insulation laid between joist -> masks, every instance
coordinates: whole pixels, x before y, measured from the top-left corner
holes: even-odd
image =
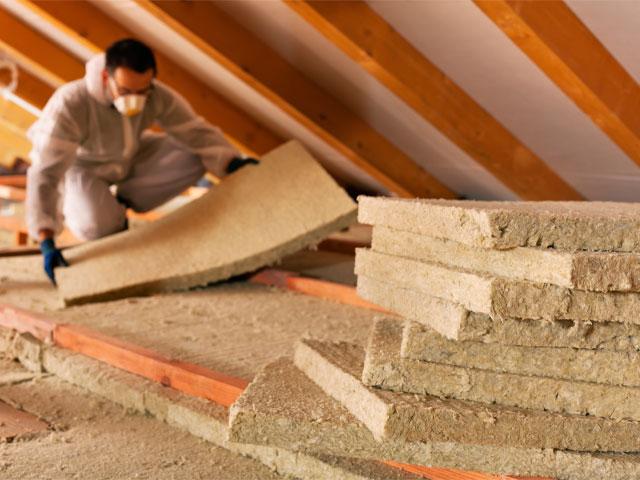
[[[488,275],[435,263],[414,260],[359,248],[356,253],[355,274],[386,280],[401,287],[418,291],[459,304],[472,311],[488,314],[493,318],[567,319],[585,321],[609,321],[640,324],[640,293],[628,292],[592,292],[564,288],[549,284],[537,283]]]
[[[375,323],[370,337],[362,377],[363,384],[398,392],[405,392],[463,400],[543,411],[572,414],[572,420],[588,419],[613,420],[610,425],[623,425],[615,420],[632,420],[637,436],[640,418],[640,388],[617,386],[496,372],[407,359],[401,357],[401,350],[403,321],[396,319],[381,319]],[[630,451],[626,448],[604,448],[600,445],[587,450],[601,450]],[[606,441],[607,435],[601,432],[597,436],[596,445]],[[550,425],[548,435],[555,429]],[[565,447],[579,451],[578,447]]]
[[[391,229],[383,226],[375,226],[373,230],[372,249],[381,252],[431,262],[437,262],[451,266],[511,278],[534,282],[554,284],[563,287],[584,290],[605,292],[610,291],[640,291],[640,254],[633,253],[570,251],[547,248],[516,247],[508,250],[499,250],[474,247],[455,241]]]
[[[448,340],[432,329],[416,322],[406,321],[403,331],[401,357],[409,359],[500,372],[615,385],[640,387],[640,352],[597,350],[544,347],[527,347],[468,341],[464,342]]]
[[[374,437],[380,441],[388,439],[419,442],[442,441],[502,446],[568,449],[578,451],[636,451],[640,441],[637,437],[640,422],[626,420],[620,421],[591,417],[522,409],[454,399],[443,399],[433,396],[396,393],[366,386],[361,381],[361,377],[367,375],[363,348],[347,343],[331,343],[305,339],[297,345],[294,363],[327,393],[340,402],[373,433]]]
[[[371,460],[355,459],[318,454],[304,454],[279,448],[227,442],[228,409],[210,401],[180,392],[73,352],[50,345],[40,344],[38,359],[41,368],[65,380],[110,400],[132,411],[151,416],[237,454],[257,460],[284,477],[305,480],[423,480],[423,478]],[[17,345],[25,340],[25,334],[18,335],[0,326],[0,349],[8,343]]]
[[[362,224],[381,225],[400,230],[452,240],[478,247],[504,249],[520,246],[552,247],[569,250],[594,250],[628,252],[640,252],[640,203],[590,202],[497,202],[485,201],[405,199],[359,196],[358,220]]]
[[[460,305],[419,292],[365,276],[359,274],[357,292],[360,297],[433,329],[448,339],[533,347],[551,347],[633,352],[640,351],[640,325],[615,322],[587,322],[567,320],[552,321],[525,319],[508,319],[494,320],[488,315],[469,311]]]
[[[355,220],[355,204],[349,197],[298,142],[292,141],[263,156],[259,165],[246,167],[230,176],[202,197],[153,223],[74,248],[65,252],[70,267],[56,269],[60,293],[67,305],[184,289],[218,281],[271,264],[286,255],[315,244],[331,233],[348,226]]]
[[[640,454],[604,454],[582,453],[559,450],[456,443],[451,441],[422,443],[413,441],[393,440],[377,441],[369,430],[338,401],[327,394],[287,359],[280,359],[264,368],[230,409],[229,441],[240,443],[275,446],[295,451],[393,461],[420,465],[512,475],[532,475],[547,476],[563,480],[592,480],[597,477],[612,480],[627,480],[640,477]]]

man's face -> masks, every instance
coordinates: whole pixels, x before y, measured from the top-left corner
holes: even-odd
[[[130,94],[145,95],[150,92],[153,78],[153,69],[149,69],[143,73],[139,73],[131,69],[124,67],[117,67],[113,74],[115,85],[111,82],[108,82],[108,75],[106,71],[103,72],[103,81],[109,89],[113,99],[115,99],[121,96]]]

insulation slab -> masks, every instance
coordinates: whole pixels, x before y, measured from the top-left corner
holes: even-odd
[[[368,366],[361,347],[350,344],[303,340],[296,349],[295,363],[308,376],[329,394],[338,400],[355,416],[367,426],[378,440],[397,439],[408,441],[453,441],[464,443],[501,445],[522,447],[567,449],[577,451],[614,451],[637,452],[639,442],[636,438],[640,423],[636,421],[618,421],[585,416],[556,413],[497,405],[437,396],[397,393],[371,388],[360,380],[368,376]],[[391,325],[398,321],[390,320]]]
[[[55,270],[60,293],[66,305],[184,289],[218,281],[268,265],[287,255],[318,242],[331,233],[348,226],[355,221],[355,204],[298,142],[292,141],[261,157],[260,165],[246,167],[230,176],[203,196],[155,222],[68,250],[65,255],[71,266]]]
[[[415,322],[407,321],[404,326],[402,340],[401,357],[409,359],[507,373],[625,386],[640,387],[640,352],[624,352],[565,348],[512,346],[469,341],[463,342],[448,340],[432,329]]]
[[[511,278],[534,282],[555,284],[562,287],[592,291],[640,291],[640,254],[603,252],[570,251],[547,248],[516,247],[508,250],[499,250],[474,247],[455,241],[391,229],[383,226],[376,226],[373,230],[372,250],[429,262],[437,262],[451,266]]]
[[[563,480],[592,480],[597,477],[611,480],[627,480],[640,477],[640,454],[600,454],[571,452],[561,450],[468,444],[449,442],[434,442],[426,443],[397,440],[377,441],[369,430],[339,402],[326,393],[288,360],[282,359],[267,366],[254,380],[231,408],[229,433],[231,441],[240,443],[277,446],[292,451],[300,451],[393,461],[419,465],[511,475],[530,475],[547,476]]]
[[[566,320],[551,321],[526,319],[510,319],[494,320],[486,314],[472,312],[457,304],[365,276],[361,274],[358,278],[357,294],[361,297],[435,330],[446,338],[461,341],[472,341],[507,345],[552,347],[632,352],[640,351],[640,326],[635,324],[614,322],[585,322]]]
[[[520,246],[550,247],[569,250],[593,250],[631,252],[640,252],[640,204],[608,202],[517,202],[405,199],[360,196],[358,218],[360,223],[385,226],[400,230],[452,240],[478,247],[504,249]]]
[[[384,280],[397,286],[422,292],[461,305],[469,310],[487,314],[494,318],[568,319],[583,321],[610,321],[640,324],[640,294],[616,292],[603,293],[569,289],[549,284],[529,282],[487,275],[434,263],[424,262],[359,248],[356,253],[355,274]]]
[[[375,323],[368,346],[362,379],[364,384],[397,392],[407,392],[486,403],[552,412],[563,412],[574,415],[573,420],[587,419],[634,420],[630,423],[610,421],[602,423],[612,427],[622,425],[633,425],[632,430],[638,429],[640,416],[637,406],[640,401],[640,389],[635,387],[625,387],[504,373],[405,359],[400,356],[403,322],[396,319],[381,319]]]
[[[423,478],[370,460],[345,458],[322,454],[305,454],[272,447],[238,444],[227,441],[228,409],[208,401],[182,393],[75,353],[69,352],[56,347],[42,345],[41,367],[71,383],[104,397],[130,410],[152,415],[158,419],[235,453],[254,459],[283,475],[306,480],[386,480],[418,480]],[[0,334],[9,337],[9,343],[14,344],[24,338],[0,327]]]

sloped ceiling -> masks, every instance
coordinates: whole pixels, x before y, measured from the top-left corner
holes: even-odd
[[[583,197],[593,200],[640,201],[640,168],[599,128],[470,0],[384,1],[367,2],[378,14]],[[282,1],[216,1],[216,6],[241,23],[274,50],[363,119],[398,148],[457,194],[476,199],[518,199],[517,195],[347,56]],[[131,0],[92,2],[111,17],[129,28],[154,48],[164,53],[282,137],[302,139],[332,172],[360,188],[388,194],[388,190],[320,138]],[[614,0],[592,1],[568,0],[567,5],[636,80],[640,78],[639,46],[640,3]],[[4,0],[3,5],[79,57],[85,59],[91,54],[75,41],[34,17],[19,2]]]

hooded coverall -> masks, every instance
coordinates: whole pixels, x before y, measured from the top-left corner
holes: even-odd
[[[207,170],[218,176],[224,176],[227,163],[234,157],[242,157],[241,153],[229,144],[219,129],[211,126],[198,116],[180,95],[156,79],[141,113],[132,117],[122,115],[110,103],[101,76],[105,65],[105,54],[99,54],[87,63],[85,77],[58,88],[46,105],[41,116],[27,132],[33,148],[30,154],[32,165],[28,171],[26,218],[30,235],[37,240],[39,230],[50,229],[57,235],[65,223],[75,236],[85,241],[121,231],[125,227],[127,206],[138,212],[149,211],[175,196],[198,181]],[[146,129],[157,123],[168,135],[153,133]],[[109,190],[115,185],[117,198]]]

